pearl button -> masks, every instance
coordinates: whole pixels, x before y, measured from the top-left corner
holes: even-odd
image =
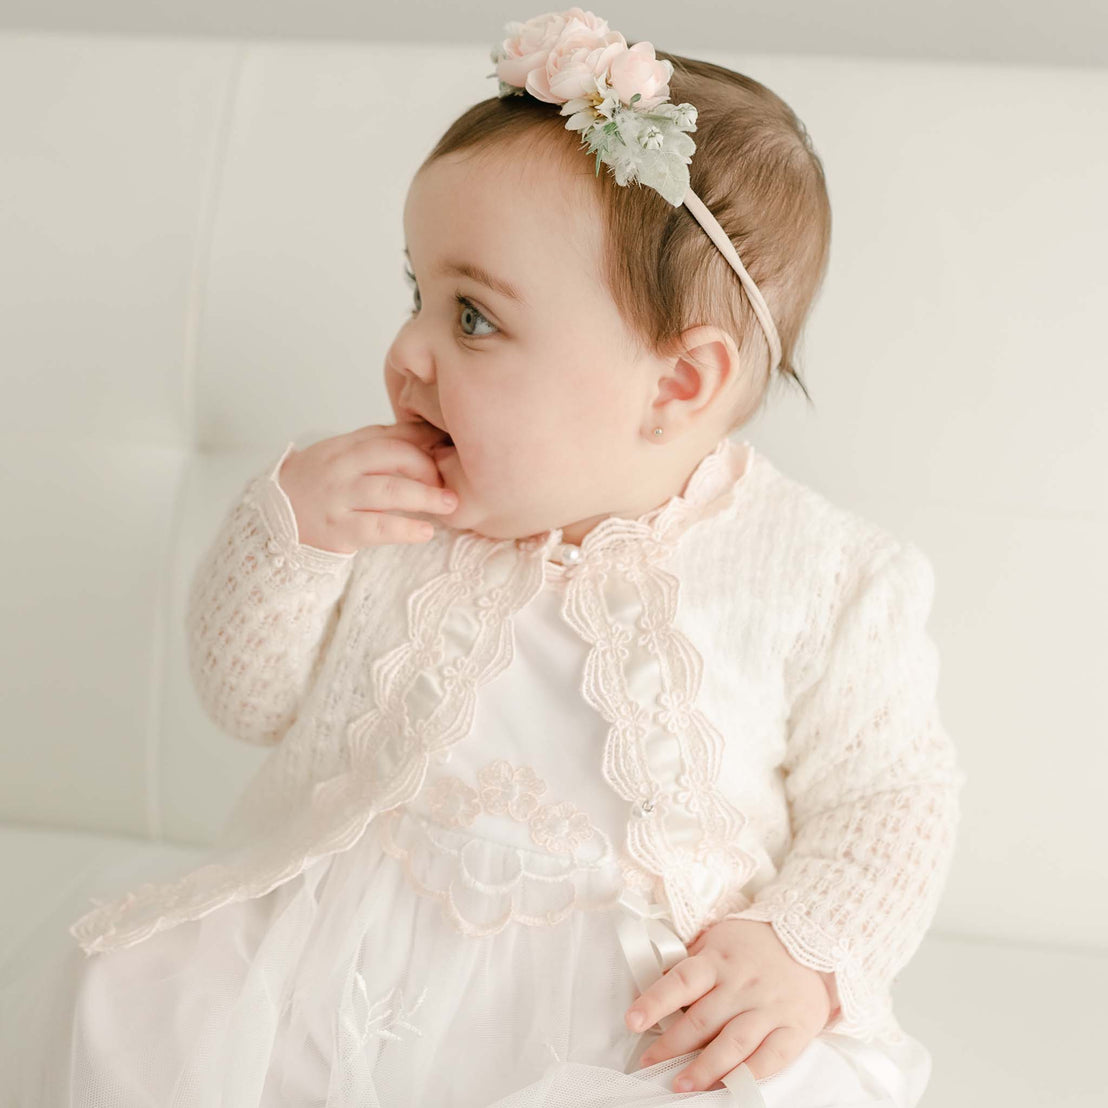
[[[654,809],[654,804],[649,800],[643,800],[641,804],[636,806],[634,810],[635,814],[641,818],[645,818],[651,815]]]
[[[279,553],[281,548],[277,540],[270,538],[266,544],[266,548],[270,553],[275,554]]]
[[[560,548],[560,559],[567,564],[575,564],[580,561],[581,555],[579,546],[569,543],[563,543]]]

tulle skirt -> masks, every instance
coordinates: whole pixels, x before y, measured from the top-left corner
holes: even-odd
[[[234,903],[125,948],[86,956],[55,916],[52,936],[39,935],[36,954],[9,968],[0,988],[0,1103],[25,1108],[278,1108],[551,1108],[696,1104],[781,1108],[915,1108],[930,1077],[931,1056],[915,1038],[875,1045],[825,1031],[782,1071],[739,1088],[675,1094],[671,1081],[699,1051],[637,1070],[632,1063],[644,1039],[627,1029],[622,1015],[639,994],[616,934],[611,910],[575,910],[554,925],[527,925],[514,919],[484,935],[462,934],[451,917],[453,900],[418,890],[405,862],[381,848],[382,821],[374,820],[351,849],[313,861],[301,874],[262,897]],[[507,863],[502,844],[471,839],[467,865],[493,878]],[[413,829],[416,817],[401,810],[399,827]],[[69,904],[69,922],[88,905]]]

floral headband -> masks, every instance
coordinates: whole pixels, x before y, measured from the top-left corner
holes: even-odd
[[[548,12],[522,23],[514,21],[504,25],[508,37],[490,51],[501,96],[530,94],[538,100],[561,105],[560,114],[568,117],[565,129],[582,132],[582,145],[595,154],[597,176],[602,162],[608,164],[619,186],[635,181],[655,189],[674,207],[683,203],[706,231],[739,277],[769,344],[771,373],[781,360],[781,341],[766,302],[719,222],[690,187],[688,167],[696,145],[686,132],[696,130],[697,109],[691,104],[668,103],[672,62],[657,59],[651,42],[637,42],[629,48],[623,34],[610,30],[606,21],[576,6],[563,12]]]

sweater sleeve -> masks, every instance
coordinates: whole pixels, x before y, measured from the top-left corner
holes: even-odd
[[[258,745],[276,745],[294,721],[336,625],[356,554],[327,551],[300,543],[293,508],[277,477],[294,443],[289,442],[276,462],[252,478],[229,511],[192,577],[187,601],[186,632],[191,679],[205,713],[223,730],[239,740]]]
[[[889,991],[896,974],[912,958],[934,916],[952,859],[959,808],[958,794],[965,778],[939,716],[936,698],[939,665],[937,647],[925,628],[935,590],[932,564],[917,546],[895,540],[892,549],[886,543],[839,608],[823,651],[818,677],[798,693],[790,709],[784,770],[792,836],[778,874],[756,892],[749,907],[726,917],[767,921],[798,962],[832,977],[840,1009],[833,1009],[826,1029],[867,1039],[888,1032],[897,1035]]]

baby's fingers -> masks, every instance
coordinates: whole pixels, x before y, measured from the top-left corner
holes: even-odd
[[[712,1089],[726,1075],[745,1062],[755,1080],[778,1073],[800,1053],[811,1037],[797,1028],[787,1027],[770,1028],[768,1035],[765,1014],[751,1009],[732,1019],[686,1068],[677,1074],[674,1081],[674,1091],[700,1091]]]
[[[814,1036],[798,1028],[792,1027],[780,1027],[771,1032],[762,1042],[756,1051],[745,1060],[756,1080],[778,1073],[802,1053]]]
[[[717,979],[714,968],[707,959],[692,957],[681,960],[641,994],[625,1015],[627,1026],[634,1031],[644,1031],[668,1014],[693,1003],[715,986]]]
[[[717,987],[710,990],[686,1010],[684,1015],[674,1021],[640,1057],[639,1067],[646,1067],[705,1047],[735,1014],[735,1004],[722,989]]]
[[[457,508],[457,496],[452,490],[438,486],[432,486],[397,473],[373,473],[359,476],[354,482],[355,506],[358,511],[391,512],[398,511],[448,513]]]
[[[356,546],[402,543],[424,543],[434,535],[434,525],[428,521],[396,513],[407,511],[445,514],[455,511],[458,497],[452,491],[422,483],[396,474],[368,474],[355,479],[354,502],[349,518],[357,529]]]

